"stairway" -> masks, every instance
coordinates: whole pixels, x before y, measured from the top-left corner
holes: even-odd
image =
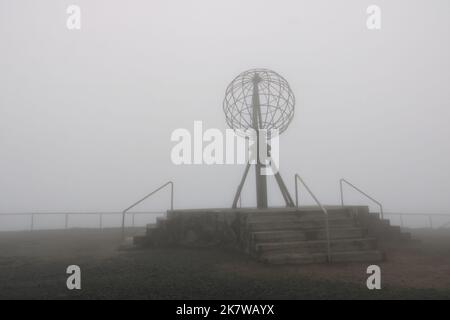
[[[361,216],[360,221],[361,224],[367,227],[369,235],[380,239],[383,242],[398,243],[412,242],[412,238],[410,233],[402,231],[400,226],[391,226],[389,219],[382,219],[379,213],[369,213],[369,214]]]
[[[167,212],[167,218],[158,219],[156,223],[148,225],[146,235],[134,237],[135,244],[141,246],[202,246],[233,247],[245,252],[261,262],[271,264],[300,264],[334,262],[378,262],[386,259],[383,250],[391,245],[396,245],[410,242],[410,234],[402,233],[399,227],[390,225],[389,220],[381,219],[378,214],[370,213],[368,206],[327,206],[330,241],[330,257],[328,257],[328,246],[325,214],[317,207],[259,209],[251,208],[229,209],[204,209],[172,210]]]
[[[328,261],[326,222],[325,215],[319,208],[302,210],[258,212],[248,215],[244,229],[245,251],[260,261],[271,264],[294,264],[323,263]],[[330,238],[330,254],[331,262],[377,262],[383,260],[383,253],[378,250],[377,239],[369,236],[367,229],[360,226],[357,219],[353,216],[353,210],[343,208],[337,209],[328,209],[328,218]]]

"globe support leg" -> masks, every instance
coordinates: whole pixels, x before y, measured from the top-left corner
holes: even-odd
[[[294,207],[295,205],[291,196],[280,174],[278,172],[275,174],[275,178],[277,182],[283,197],[285,201],[287,207]]]
[[[280,174],[277,172],[274,176],[279,187],[287,207],[295,207],[294,201],[293,200]],[[232,207],[234,209],[236,209],[240,198],[241,198],[242,189],[243,189],[251,164],[247,163],[246,167],[235,195]],[[266,194],[266,202],[267,200],[267,192]],[[267,207],[267,201],[266,203],[266,209]]]
[[[244,173],[241,179],[241,181],[238,187],[233,203],[232,208],[235,209],[237,208],[237,204],[241,196],[241,193],[247,176],[250,168],[250,163],[247,163]]]

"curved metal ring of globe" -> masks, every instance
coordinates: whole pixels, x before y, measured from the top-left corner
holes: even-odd
[[[277,129],[279,135],[286,130],[290,123],[294,115],[295,97],[287,81],[276,72],[266,69],[254,69],[243,72],[239,75],[231,82],[227,88],[223,105],[223,109],[225,113],[227,124],[237,132],[252,129],[265,129],[271,136],[271,131]],[[253,118],[253,95],[255,84],[259,94],[260,120],[257,128],[255,128]]]

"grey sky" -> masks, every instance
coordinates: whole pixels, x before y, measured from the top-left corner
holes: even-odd
[[[94,0],[50,1],[0,0],[0,212],[78,210],[120,210],[169,179],[176,181],[176,207],[229,207],[243,170],[243,166],[175,166],[170,162],[171,131],[183,127],[192,130],[194,120],[203,120],[206,127],[227,128],[221,106],[226,86],[240,72],[257,66],[275,70],[288,80],[297,98],[296,117],[281,139],[281,173],[292,191],[294,172],[300,173],[324,203],[339,203],[338,178],[346,177],[381,200],[388,211],[423,212],[450,212],[450,61],[450,4],[449,0],[379,1],[344,0],[294,1],[274,0],[180,1],[104,1]],[[366,27],[366,7],[375,3],[382,8],[382,30],[370,32]],[[82,8],[82,31],[66,30],[66,7],[75,3]],[[254,198],[254,180],[252,175],[242,197],[249,205]],[[165,208],[168,196],[162,195],[141,208]],[[282,203],[272,181],[272,204]]]

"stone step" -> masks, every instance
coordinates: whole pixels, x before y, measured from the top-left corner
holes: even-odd
[[[247,219],[247,223],[252,223],[275,222],[287,222],[310,221],[320,221],[325,219],[325,215],[322,212],[318,213],[311,214],[296,213],[288,214],[281,214],[277,215],[273,214],[267,215],[258,215],[260,214],[250,215]],[[331,214],[327,217],[330,219],[351,219],[347,214]]]
[[[300,230],[276,231],[269,231],[251,232],[251,239],[255,242],[286,242],[293,241],[316,240],[326,240],[326,229],[321,229]],[[366,234],[366,230],[359,228],[331,228],[330,231],[330,239],[338,239],[361,238]]]
[[[386,219],[382,219],[373,216],[369,218],[369,223],[370,223],[376,226],[381,227],[387,228],[391,226],[390,221],[390,220]]]
[[[291,253],[278,253],[274,254],[268,254],[260,257],[259,260],[271,264],[302,264],[323,263],[327,262],[328,258],[326,253],[305,254]],[[339,252],[335,252],[331,254],[331,262],[379,262],[384,260],[384,255],[382,252],[375,250],[371,250],[369,251],[355,251]]]
[[[165,224],[167,220],[167,218],[163,217],[157,217],[156,220],[156,226],[159,227],[163,227]]]
[[[412,240],[412,236],[411,233],[407,232],[401,232],[400,235],[400,240],[405,241],[410,241]]]
[[[290,230],[297,230],[318,229],[325,228],[325,220],[322,216],[322,218],[317,218],[304,220],[300,221],[296,220],[285,220],[269,222],[265,221],[259,222],[251,222],[247,224],[247,227],[250,232],[259,231],[267,231]],[[330,218],[329,221],[329,228],[349,228],[357,226],[353,219],[341,218],[340,219]]]
[[[324,216],[324,212],[319,209],[312,210],[305,210],[294,209],[290,210],[286,210],[281,212],[277,211],[270,210],[253,213],[248,215],[248,221],[252,221],[256,220],[265,219],[269,220],[274,219],[289,217],[290,218],[307,218],[311,217],[312,218],[317,217]],[[328,211],[329,217],[336,217],[347,218],[351,216],[351,212],[347,209],[333,209]]]
[[[134,236],[133,239],[133,244],[137,246],[146,246],[148,244],[149,238],[148,236]]]
[[[411,234],[403,232],[401,227],[396,225],[391,225],[390,220],[388,219],[381,219],[380,214],[376,213],[370,213],[367,221],[362,223],[362,224],[367,226],[370,235],[379,238],[383,242],[390,242],[400,244],[408,243],[413,241]]]
[[[370,212],[368,215],[369,218],[380,219],[381,215],[380,213],[374,212]]]
[[[287,253],[299,253],[303,254],[320,253],[326,253],[327,249],[327,240],[319,240],[315,241],[299,241],[283,242],[261,243],[257,243],[253,246],[257,255],[263,255],[270,252]],[[370,238],[366,238],[362,239],[352,239],[332,240],[330,243],[331,252],[344,252],[348,251],[352,252],[357,251],[367,251],[376,249],[377,245],[376,239]]]
[[[156,223],[150,223],[152,224],[147,224],[146,229],[146,235],[149,236],[154,232],[157,228],[158,227]]]
[[[379,236],[381,241],[407,241],[412,240],[411,234],[406,232],[398,231],[395,229],[391,230],[384,230],[378,233],[378,238]]]

